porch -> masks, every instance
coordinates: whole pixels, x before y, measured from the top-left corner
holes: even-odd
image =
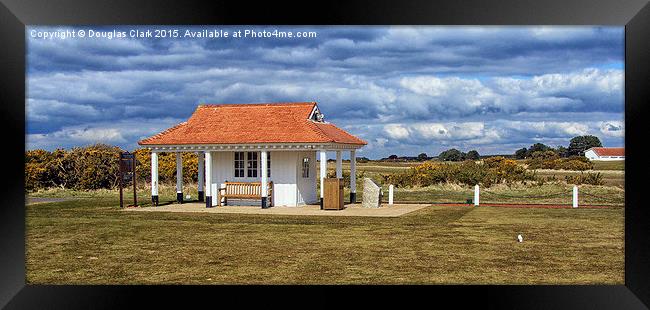
[[[335,211],[329,210],[321,210],[319,204],[313,204],[295,207],[279,206],[262,209],[257,206],[223,206],[216,208],[206,208],[204,204],[199,202],[190,202],[192,203],[163,205],[156,207],[128,208],[125,211],[142,212],[170,212],[193,213],[235,214],[279,215],[287,215],[294,216],[298,215],[315,216],[350,216],[373,217],[398,217],[421,209],[429,205],[426,204],[397,204],[389,206],[383,206],[379,208],[363,208],[360,203],[349,204],[342,210]]]
[[[186,195],[197,197],[200,202],[204,201],[207,208],[233,203],[247,205],[257,204],[263,208],[274,206],[296,206],[322,203],[324,195],[324,181],[327,176],[328,153],[334,153],[336,160],[336,178],[343,178],[342,168],[343,156],[349,154],[351,176],[356,176],[356,151],[354,146],[336,144],[322,145],[297,145],[293,144],[275,145],[256,145],[216,146],[151,146],[151,190],[153,204],[158,206],[158,152],[176,153],[176,181],[177,203],[183,204]],[[183,185],[183,164],[182,155],[185,151],[198,154],[198,193],[187,192]],[[350,202],[356,202],[356,177],[350,179]],[[320,191],[317,193],[318,182],[320,180]]]

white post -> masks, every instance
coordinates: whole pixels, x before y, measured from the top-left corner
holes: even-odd
[[[327,168],[327,154],[326,150],[320,150],[320,200],[321,210],[323,206],[324,190],[324,179],[326,178]]]
[[[198,185],[197,183],[198,189],[198,199],[199,201],[203,201],[204,197],[204,152],[198,152],[197,156],[198,158]]]
[[[578,186],[574,185],[573,188],[573,208],[578,208]]]
[[[152,199],[152,205],[158,205],[158,153],[156,152],[152,152],[151,155],[151,187],[152,193],[151,191]]]
[[[216,194],[212,189],[212,152],[206,152],[205,155],[205,186],[206,196],[205,200],[206,204],[206,208],[208,208],[212,207],[212,197],[213,193]]]
[[[391,185],[389,185],[389,199],[388,203],[389,205],[393,205],[393,199],[394,187],[391,183]]]
[[[350,154],[350,203],[355,203],[356,201],[356,151],[351,149]]]
[[[475,185],[474,194],[474,206],[479,206],[479,184]]]
[[[183,188],[183,183],[182,162],[182,153],[180,152],[176,152],[176,161],[177,179],[176,186],[177,198],[177,202],[182,203],[183,201],[183,196],[182,192]]]
[[[261,151],[261,157],[260,155],[261,165],[261,207],[266,209],[267,205],[268,188],[267,157],[267,151]]]
[[[342,178],[342,158],[341,151],[336,151],[336,177],[338,178]]]

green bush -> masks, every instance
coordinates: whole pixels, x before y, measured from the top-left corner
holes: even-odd
[[[344,186],[349,188],[350,186],[350,172],[345,170],[342,171],[342,175],[344,182]],[[356,184],[360,184],[365,176],[365,171],[357,171],[356,180]],[[329,171],[327,174],[327,178],[336,178],[336,172],[334,171]]]
[[[604,185],[603,176],[599,171],[598,173],[581,173],[580,175],[570,176],[565,176],[565,181],[569,184],[582,185],[580,184],[599,185]]]
[[[52,187],[69,188],[82,190],[95,189],[110,189],[119,186],[119,154],[124,151],[118,147],[100,144],[83,147],[76,147],[69,150],[60,149],[50,152],[43,150],[30,150],[25,152],[25,190],[30,191]],[[159,183],[176,183],[176,153],[159,153]],[[137,182],[150,182],[151,174],[151,155],[149,150],[141,148],[134,151],[136,159],[136,168]],[[185,183],[196,182],[198,178],[198,157],[196,153],[183,153],[183,178]]]
[[[443,183],[452,183],[470,185],[480,184],[489,188],[492,184],[522,182],[528,180],[534,180],[534,174],[528,172],[514,161],[503,157],[492,157],[485,159],[481,164],[471,160],[465,161],[460,164],[453,164],[428,162],[411,168],[405,172],[393,174],[386,174],[382,175],[385,183],[393,184],[399,187],[410,186],[426,186]]]
[[[534,152],[530,159],[526,161],[529,169],[561,169],[566,170],[581,171],[593,169],[593,164],[586,157],[580,156],[573,156],[566,158],[561,158],[556,154],[546,153],[548,154]]]

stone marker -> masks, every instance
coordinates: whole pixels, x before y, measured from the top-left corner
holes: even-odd
[[[380,206],[381,192],[381,188],[374,183],[370,178],[364,178],[364,183],[362,203],[362,207],[373,208],[379,208]]]

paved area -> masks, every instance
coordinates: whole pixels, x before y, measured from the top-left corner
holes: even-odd
[[[204,203],[185,203],[183,204],[172,204],[163,206],[153,207],[124,208],[128,212],[192,212],[215,213],[247,214],[292,215],[329,216],[356,216],[379,217],[396,217],[421,209],[430,204],[406,204],[384,205],[379,208],[365,208],[358,204],[348,204],[344,210],[320,210],[319,205],[311,205],[295,207],[289,207],[279,206],[263,209],[258,206],[223,206],[210,208],[206,208]]]

